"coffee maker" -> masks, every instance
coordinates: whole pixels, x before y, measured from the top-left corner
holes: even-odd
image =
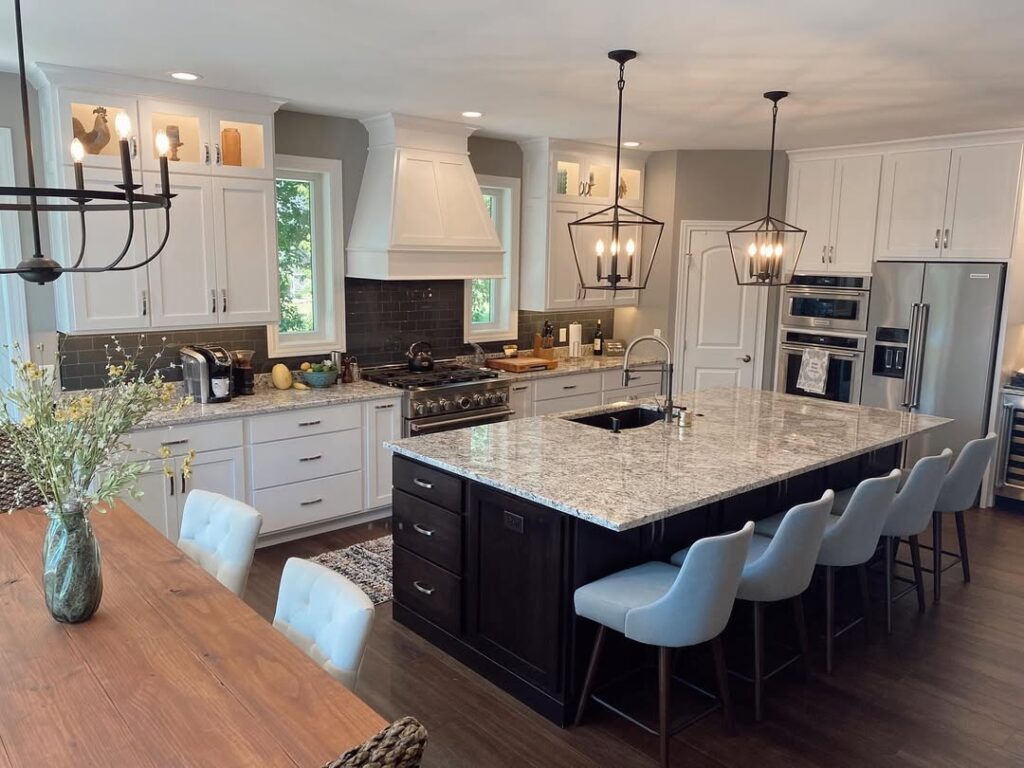
[[[232,390],[232,364],[230,354],[222,347],[193,345],[180,348],[186,394],[191,396],[195,403],[219,403],[231,400]]]

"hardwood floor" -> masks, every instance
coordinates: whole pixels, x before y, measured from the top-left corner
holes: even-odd
[[[869,645],[860,631],[849,632],[837,642],[835,674],[824,675],[819,654],[812,683],[803,684],[796,664],[765,685],[765,721],[754,724],[746,684],[733,680],[739,722],[734,733],[727,733],[719,716],[708,717],[673,737],[673,766],[787,766],[957,766],[1024,766],[1024,512],[980,509],[967,514],[973,582],[963,585],[959,567],[946,571],[941,605],[932,604],[929,575],[927,612],[919,616],[913,595],[907,595],[896,606],[894,635],[885,636],[880,583],[873,583],[875,633]],[[423,722],[431,735],[425,765],[448,768],[528,766],[647,768],[657,762],[658,739],[593,705],[582,728],[562,730],[548,722],[392,620],[389,603],[379,607],[356,693],[389,720],[411,713]],[[388,523],[376,523],[257,551],[245,599],[268,620],[272,618],[281,568],[288,556],[306,557],[388,533]],[[956,542],[952,516],[947,515],[944,542]],[[822,639],[811,635],[813,651],[820,654]],[[808,603],[808,614],[821,610]]]

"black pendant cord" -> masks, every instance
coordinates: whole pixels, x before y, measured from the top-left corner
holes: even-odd
[[[771,213],[774,159],[776,133],[776,128],[778,109],[778,102],[774,101],[772,111],[772,125],[770,149],[769,172],[766,215],[766,231],[767,231]]]
[[[20,0],[14,0],[15,9],[16,35],[19,66],[24,136],[29,187],[34,189],[36,185],[29,106],[29,99],[24,49],[21,7]],[[33,195],[30,199],[30,213],[32,225],[34,248],[34,257],[42,258],[41,240],[37,199]]]
[[[619,199],[622,132],[623,98],[624,88],[625,82],[624,77],[625,61],[619,61],[619,77],[617,82],[618,94],[617,128],[616,137],[615,185],[614,192],[614,201],[617,205]]]

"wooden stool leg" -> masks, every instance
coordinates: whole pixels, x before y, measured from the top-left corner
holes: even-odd
[[[871,642],[871,624],[870,601],[868,586],[868,576],[866,563],[856,566],[860,594],[861,598],[865,637],[867,642]]]
[[[672,649],[668,647],[659,647],[659,723],[660,759],[662,768],[669,768],[670,728],[669,710],[670,705]]]
[[[835,579],[834,568],[831,566],[825,566],[826,607],[825,628],[826,650],[826,672],[831,675],[833,668],[834,624],[835,600]]]
[[[891,635],[893,630],[893,576],[894,538],[887,535],[884,539],[885,571],[885,590],[886,612],[886,633]]]
[[[941,599],[942,555],[942,513],[937,512],[933,512],[932,526],[933,550],[933,597],[934,603],[939,603]]]
[[[592,692],[599,660],[605,639],[607,628],[603,625],[599,625],[587,670],[583,687],[574,722],[574,726],[580,726],[585,709]]]
[[[909,537],[909,542],[913,567],[916,590],[919,612],[925,612],[925,588],[924,584],[920,548],[918,535]]]
[[[811,677],[811,669],[808,636],[803,604],[802,595],[798,595],[791,600],[792,604],[794,616],[794,621],[796,626],[797,640],[802,659],[803,672],[805,681],[809,681]]]
[[[968,550],[965,524],[964,511],[958,511],[954,513],[960,553],[963,576],[964,583],[968,583],[971,581]]]
[[[760,722],[762,718],[762,698],[764,667],[764,607],[763,603],[756,601],[752,603],[753,609],[753,640],[754,644],[753,675],[755,720]]]
[[[731,731],[734,726],[734,716],[728,681],[728,675],[721,635],[710,641],[713,653],[715,670],[720,701],[722,706],[723,716],[726,726]]]

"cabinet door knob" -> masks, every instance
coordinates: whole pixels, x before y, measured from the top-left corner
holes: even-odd
[[[131,151],[131,155],[133,158],[138,156],[138,144],[137,137],[133,136],[130,139]]]
[[[218,142],[215,146],[215,155],[216,159],[215,161],[217,165],[222,165],[222,156],[221,147]]]
[[[829,244],[828,249],[828,259],[829,263],[833,263],[834,259],[834,246]]]
[[[752,359],[751,355],[747,354],[736,358],[739,361],[746,363],[750,363]]]
[[[944,229],[943,238],[943,248],[948,248],[949,246],[950,229]]]
[[[147,290],[143,289],[141,293],[142,303],[142,316],[147,316],[148,312]]]
[[[222,289],[222,313],[228,313],[227,293],[226,289]]]
[[[211,158],[210,146],[209,143],[204,143],[204,163],[208,165],[210,164]]]
[[[822,249],[821,260],[823,264],[825,263],[826,259],[826,254],[827,246],[823,244]]]
[[[938,227],[935,231],[934,246],[937,250],[939,248],[940,236],[940,230]]]
[[[211,313],[216,313],[217,310],[216,293],[215,289],[211,289],[210,294],[211,292]]]

